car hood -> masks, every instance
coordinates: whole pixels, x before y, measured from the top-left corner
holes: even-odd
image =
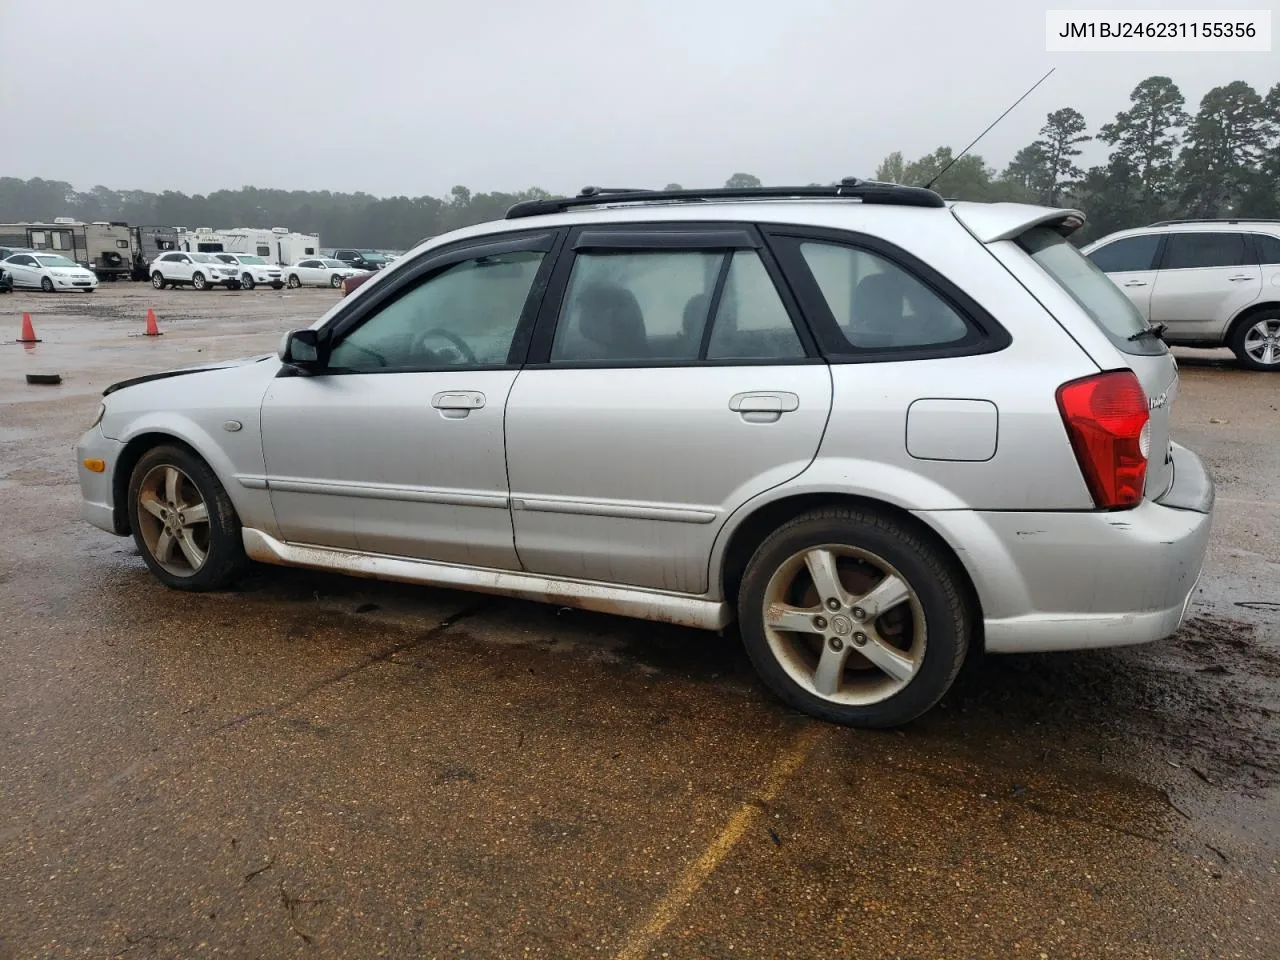
[[[219,362],[194,365],[123,380],[108,386],[102,393],[106,396],[123,389],[150,382],[190,374],[237,367],[269,360],[277,357],[276,353],[265,353]]]

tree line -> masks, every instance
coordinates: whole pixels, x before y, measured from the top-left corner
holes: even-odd
[[[987,201],[1005,200],[1080,207],[1090,218],[1078,241],[1163,218],[1242,216],[1280,218],[1280,82],[1263,95],[1242,80],[1212,89],[1204,96],[1194,117],[1187,112],[1184,96],[1171,78],[1152,75],[1132,89],[1128,107],[1092,133],[1082,113],[1068,106],[1049,112],[1037,139],[1017,152],[1001,172],[975,153],[962,157],[935,181],[934,188],[948,198]],[[324,244],[403,250],[432,235],[503,216],[507,208],[518,201],[553,196],[537,186],[513,193],[475,193],[459,184],[445,197],[376,197],[364,192],[294,191],[248,187],[189,196],[180,192],[117,191],[100,185],[82,193],[63,181],[0,177],[0,222],[72,217],[82,220],[122,220],[135,225],[286,227],[320,235]],[[899,151],[887,156],[875,171],[875,179],[905,184],[925,185],[953,160],[953,148],[946,146],[909,163]],[[1083,144],[1095,139],[1108,146],[1107,162],[1083,170],[1078,163]],[[749,173],[733,173],[725,187],[759,186],[762,181]]]

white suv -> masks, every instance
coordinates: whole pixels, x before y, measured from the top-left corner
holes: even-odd
[[[1280,372],[1280,221],[1232,219],[1228,220],[1174,220],[1114,233],[1083,247],[1082,252],[1114,281],[1150,323],[1162,326],[1168,343],[1206,347],[1228,346],[1246,368]]]
[[[270,263],[262,256],[220,252],[213,255],[225,264],[239,267],[240,273],[239,281],[241,289],[252,290],[258,284],[270,285],[274,289],[283,289],[284,283],[281,266]]]
[[[240,266],[226,264],[210,253],[175,251],[162,254],[153,261],[151,267],[151,280],[153,288],[161,290],[168,286],[192,285],[196,290],[206,290],[221,283],[229,289],[236,289],[239,285]]]

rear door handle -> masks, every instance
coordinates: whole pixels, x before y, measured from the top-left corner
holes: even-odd
[[[432,398],[431,405],[441,411],[442,416],[449,419],[459,419],[467,417],[471,410],[483,408],[485,404],[485,397],[483,393],[476,391],[449,391],[435,394]]]
[[[1228,278],[1231,282],[1248,281],[1254,279],[1252,276],[1243,275],[1245,276],[1238,275]]]
[[[1148,285],[1148,281],[1134,280],[1123,282],[1123,287],[1139,287]]]
[[[731,397],[729,403],[730,410],[737,412],[741,415],[744,421],[755,423],[769,423],[777,421],[783,413],[795,411],[799,406],[799,398],[796,394],[788,392],[761,391],[737,393]]]

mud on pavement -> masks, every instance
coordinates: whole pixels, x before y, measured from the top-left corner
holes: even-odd
[[[832,728],[786,710],[759,687],[735,638],[510,600],[261,567],[234,592],[194,596],[165,591],[147,573],[132,544],[79,523],[72,447],[110,381],[171,366],[274,350],[282,331],[312,322],[337,296],[329,290],[194,293],[117,283],[89,296],[0,298],[0,340],[16,335],[21,310],[31,310],[42,344],[0,350],[0,958],[421,956],[438,957],[1275,957],[1280,935],[1280,617],[1280,549],[1273,528],[1280,492],[1278,385],[1205,354],[1183,353],[1176,436],[1204,456],[1219,480],[1219,504],[1206,572],[1182,633],[1164,644],[1109,651],[986,659],[970,664],[941,707],[904,731],[873,733]],[[60,386],[27,386],[25,372],[60,372]],[[164,337],[137,338],[152,305]]]

